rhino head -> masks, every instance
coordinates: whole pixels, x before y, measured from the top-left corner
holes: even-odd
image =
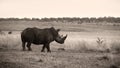
[[[57,37],[55,41],[61,44],[63,44],[67,37],[67,35],[65,36],[62,37],[62,36]]]
[[[52,26],[52,31],[54,38],[55,41],[61,44],[63,44],[67,37],[67,35],[65,36],[61,35],[60,37],[59,33],[60,29],[56,29],[53,27]]]

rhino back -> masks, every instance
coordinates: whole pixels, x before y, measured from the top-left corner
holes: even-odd
[[[26,42],[30,42],[36,44],[44,44],[44,43],[53,41],[53,37],[51,32],[50,29],[44,29],[32,28],[28,28],[24,30],[21,34],[22,41]]]

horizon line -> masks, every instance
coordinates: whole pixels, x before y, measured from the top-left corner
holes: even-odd
[[[69,17],[65,16],[61,17],[14,17],[10,16],[12,17],[0,17],[1,18],[20,18],[18,19],[27,18],[31,18],[29,19],[36,18],[40,18],[38,19],[47,18],[99,18],[110,17],[119,18],[120,16],[103,16],[93,17],[95,16],[91,17],[86,17],[88,16],[80,17],[75,16],[77,17],[74,16],[74,17],[67,16]]]

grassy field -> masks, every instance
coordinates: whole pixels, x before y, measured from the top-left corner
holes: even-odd
[[[93,23],[93,24],[88,23],[78,24],[60,23],[52,22],[54,23],[48,22],[30,22],[23,21],[19,22],[15,21],[11,22],[7,21],[3,21],[1,22],[0,23],[0,30],[5,34],[1,34],[0,37],[0,68],[111,68],[120,67],[120,53],[119,55],[120,49],[120,26],[114,26],[113,23],[109,24],[97,24]],[[59,44],[55,42],[52,42],[51,44],[51,48],[52,52],[50,53],[45,52],[45,53],[40,52],[42,47],[41,45],[37,46],[37,45],[32,44],[32,47],[33,51],[22,51],[21,40],[20,36],[21,30],[22,30],[28,27],[36,27],[43,28],[50,27],[53,26],[56,28],[60,28],[61,30],[60,34],[64,34],[62,35],[68,34],[68,38],[66,40],[64,44]],[[9,31],[12,31],[12,34],[8,34]]]

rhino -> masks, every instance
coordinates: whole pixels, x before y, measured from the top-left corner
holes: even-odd
[[[67,37],[67,33],[66,36],[64,36],[62,35],[61,37],[59,33],[60,29],[56,29],[53,27],[41,29],[36,27],[31,27],[33,28],[28,28],[24,29],[21,33],[21,38],[23,51],[25,51],[27,46],[28,50],[28,51],[32,51],[31,44],[39,45],[42,44],[43,45],[42,48],[41,52],[44,52],[45,48],[47,49],[47,52],[51,52],[50,47],[50,43],[54,41],[55,41],[60,44],[63,44],[65,41]]]

